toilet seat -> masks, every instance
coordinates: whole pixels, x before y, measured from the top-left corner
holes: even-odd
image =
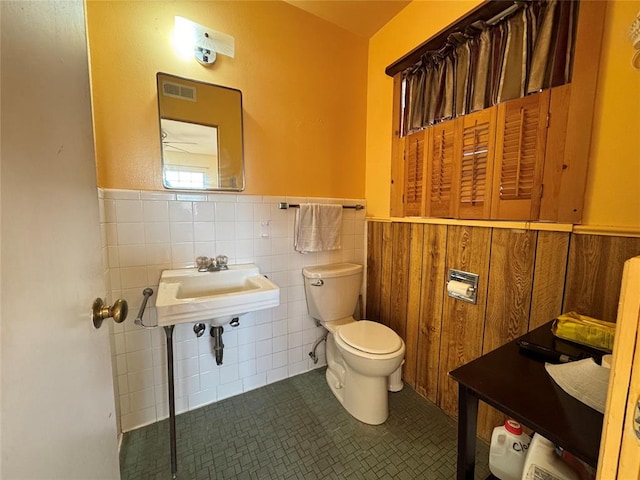
[[[377,355],[386,355],[398,351],[402,346],[402,340],[394,331],[382,324],[375,322],[365,320],[361,320],[345,324],[337,329],[337,336],[347,345],[357,350],[367,353]]]

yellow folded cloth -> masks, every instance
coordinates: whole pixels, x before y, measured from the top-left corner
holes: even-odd
[[[561,315],[556,318],[552,326],[552,333],[557,337],[591,347],[609,352],[612,351],[615,336],[616,324],[600,320],[573,312],[569,312]]]

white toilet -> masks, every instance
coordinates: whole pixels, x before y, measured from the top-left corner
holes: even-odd
[[[381,324],[365,320],[355,321],[353,315],[361,289],[363,266],[351,263],[304,267],[303,272],[308,310],[310,315],[319,321],[328,331],[326,346],[327,371],[326,376],[329,387],[348,412],[363,423],[375,425],[384,423],[388,417],[388,391],[398,391],[402,388],[401,371],[405,350],[405,343],[393,330]]]

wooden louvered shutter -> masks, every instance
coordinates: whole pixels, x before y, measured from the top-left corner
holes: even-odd
[[[427,155],[427,170],[426,179],[427,183],[426,194],[426,216],[454,217],[454,177],[454,155],[455,121],[452,120],[435,125],[429,129]]]
[[[492,173],[493,169],[496,116],[496,106],[460,117],[456,145],[458,199],[457,214],[459,218],[468,219],[476,219],[489,218],[491,206]]]
[[[425,184],[424,180],[425,166],[425,143],[426,131],[424,130],[405,136],[404,141],[405,171],[404,192],[404,216],[419,216],[423,215],[424,209],[424,198]]]
[[[492,218],[508,220],[537,220],[539,215],[541,192],[541,186],[544,163],[547,127],[547,117],[549,102],[549,89],[539,93],[500,104],[498,108],[498,122],[496,144],[496,159],[494,181],[494,195],[491,213]]]

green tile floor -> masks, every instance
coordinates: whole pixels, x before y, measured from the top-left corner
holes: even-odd
[[[364,425],[346,413],[329,389],[324,378],[324,369],[317,369],[177,416],[176,425],[177,433],[178,479],[190,480],[209,479],[407,479],[455,479],[456,443],[456,422],[408,387],[397,393],[390,394],[390,418],[381,426]],[[125,434],[121,452],[121,480],[156,479],[171,479],[168,420],[166,420]],[[475,477],[483,479],[488,476],[488,445],[479,440]]]

